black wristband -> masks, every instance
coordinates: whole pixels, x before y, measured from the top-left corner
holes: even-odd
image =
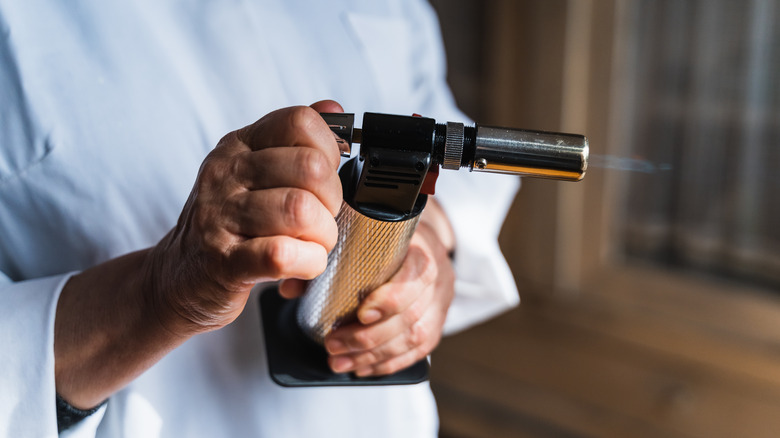
[[[76,408],[71,405],[58,394],[56,394],[56,407],[58,434],[96,412],[107,402],[104,401],[94,408],[87,410],[83,410]]]

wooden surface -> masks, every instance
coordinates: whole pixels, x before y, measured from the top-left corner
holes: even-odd
[[[706,279],[683,277],[657,270],[637,268],[615,271],[593,283],[601,286],[570,301],[543,299],[544,294],[527,293],[521,307],[479,327],[445,339],[433,356],[432,385],[439,401],[442,438],[494,437],[780,437],[780,304],[778,297]]]

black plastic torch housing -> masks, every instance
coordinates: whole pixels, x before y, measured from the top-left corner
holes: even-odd
[[[418,214],[424,206],[427,196],[420,194],[422,184],[433,163],[436,123],[431,118],[402,116],[372,113],[365,113],[363,121],[360,160],[354,160],[342,169],[342,184],[344,188],[345,199],[353,208],[370,217],[377,219],[399,221]],[[354,178],[355,173],[359,173],[358,177]]]

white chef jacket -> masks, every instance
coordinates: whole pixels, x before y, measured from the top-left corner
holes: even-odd
[[[0,0],[0,437],[56,436],[53,325],[59,291],[72,273],[134,250],[152,246],[175,224],[203,158],[224,134],[250,123],[275,108],[330,98],[338,100],[348,112],[420,113],[441,120],[463,121],[446,86],[443,54],[435,16],[428,4],[417,0],[362,1],[244,0],[204,1],[110,1]],[[225,329],[192,338],[107,401],[101,410],[65,432],[62,436],[101,437],[433,437],[438,432],[435,405],[427,383],[402,387],[344,388],[282,388],[269,381],[257,303],[254,295],[241,316]],[[453,223],[457,239],[456,294],[445,328],[450,332],[482,320],[518,303],[517,290],[496,243],[498,232],[517,185],[516,177],[441,171],[436,195]]]

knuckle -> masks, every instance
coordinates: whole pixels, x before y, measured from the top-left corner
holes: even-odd
[[[328,180],[331,175],[334,171],[331,164],[325,155],[318,150],[310,148],[305,148],[300,159],[300,166],[301,172],[305,175],[306,179],[312,181],[317,184],[320,184]]]
[[[225,217],[234,218],[238,218],[242,212],[246,212],[254,210],[259,203],[257,198],[250,196],[232,196],[223,204],[222,211]]]
[[[207,244],[214,242],[218,240],[219,229],[220,225],[217,213],[214,208],[205,201],[201,199],[197,199],[194,203],[193,211],[191,213],[189,221],[189,225],[199,239],[203,242]]]
[[[236,141],[240,141],[240,131],[232,131],[222,136],[215,147],[220,148],[225,148],[232,144]]]
[[[266,256],[266,267],[268,271],[268,275],[273,278],[281,278],[289,265],[295,257],[293,248],[286,240],[280,239],[272,239],[269,243]]]
[[[310,129],[313,125],[322,119],[316,111],[309,107],[304,106],[293,107],[290,113],[290,124],[293,129],[302,130]]]
[[[369,366],[376,363],[380,361],[378,354],[372,351],[368,351],[357,356],[354,359],[357,366]]]
[[[228,159],[226,165],[227,171],[232,175],[240,175],[242,172],[242,168],[245,164],[245,160],[247,159],[247,154],[236,154]]]
[[[435,262],[430,259],[426,259],[426,263],[422,270],[420,277],[420,281],[425,285],[429,285],[433,284],[436,280],[439,274],[439,270]]]
[[[199,248],[205,259],[209,261],[211,265],[219,265],[221,260],[226,256],[226,251],[225,246],[220,238],[219,233],[214,229],[203,231],[202,240]]]
[[[423,306],[417,303],[414,303],[406,309],[405,314],[405,319],[408,323],[413,325],[422,319],[425,311],[423,308]]]
[[[401,302],[398,291],[395,289],[386,294],[382,298],[379,306],[384,309],[385,313],[392,314],[396,314],[400,312]]]
[[[305,227],[310,224],[315,212],[315,206],[313,196],[307,192],[302,190],[289,190],[286,195],[283,208],[285,221],[291,227],[296,228]]]
[[[376,347],[377,343],[373,335],[367,329],[362,331],[358,331],[354,333],[354,340],[355,346],[363,350],[370,350]]]
[[[242,130],[228,132],[228,133],[223,136],[209,154],[211,156],[223,156],[228,155],[240,150],[247,150],[247,145],[241,139]]]
[[[223,147],[230,147],[236,144],[240,145],[244,147],[251,148],[253,138],[260,129],[268,116],[267,115],[258,121],[252,124],[246,126],[238,130],[228,133],[218,142],[218,146]]]
[[[413,349],[424,345],[429,336],[429,333],[426,327],[421,322],[417,322],[410,327],[409,343],[409,347]]]
[[[201,166],[199,178],[200,183],[209,185],[223,181],[226,179],[228,173],[227,166],[225,166],[224,159],[212,153],[205,158]]]

